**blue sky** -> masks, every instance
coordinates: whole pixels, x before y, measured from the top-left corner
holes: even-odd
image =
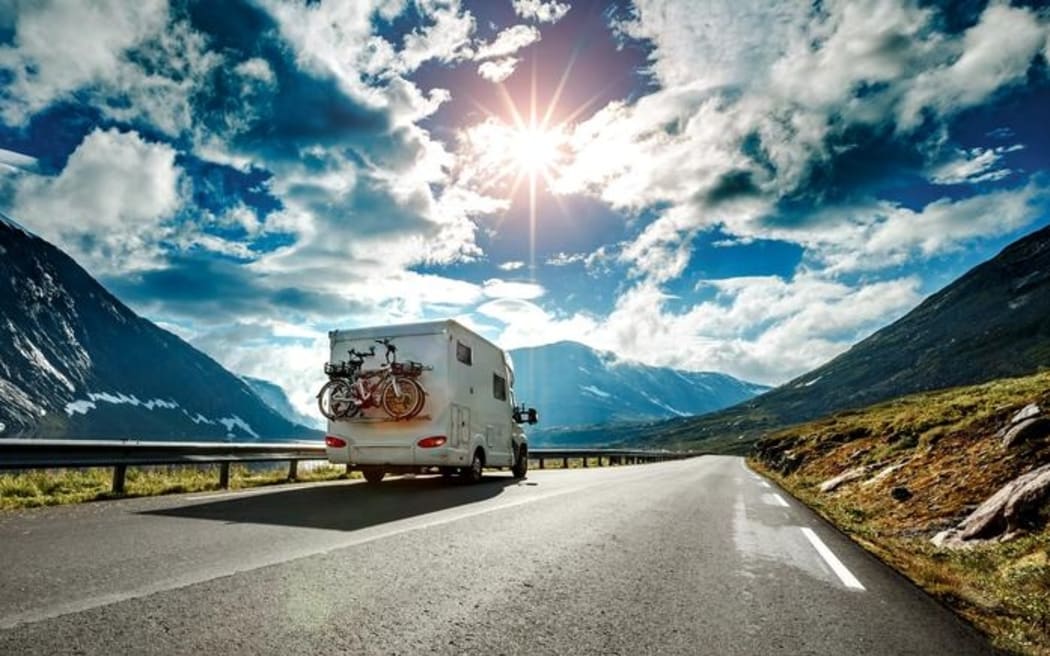
[[[724,372],[761,383],[782,383],[838,354],[1017,237],[1049,223],[1050,15],[1045,7],[1023,2],[805,2],[650,0],[611,3],[531,0],[465,2],[232,0],[220,3],[153,0],[74,2],[0,2],[0,209],[65,250],[134,309],[202,349],[236,372],[275,381],[305,412],[320,381],[329,329],[455,316],[510,348],[571,338],[645,363]]]

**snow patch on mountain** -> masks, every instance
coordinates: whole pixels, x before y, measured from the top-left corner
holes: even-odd
[[[611,397],[611,394],[592,385],[587,385],[580,388],[584,391],[602,398],[607,398]]]
[[[678,416],[691,416],[690,413],[683,412],[675,408],[644,392],[641,392],[642,396],[655,405],[668,411]]]
[[[135,396],[122,393],[113,394],[109,393],[87,393],[87,399],[79,399],[65,404],[65,412],[69,416],[76,414],[85,414],[91,410],[97,409],[97,403],[106,403],[118,405],[125,404],[152,410],[156,408],[173,409],[179,408],[179,404],[172,400],[154,399],[142,401]]]
[[[217,421],[226,427],[227,431],[232,431],[233,427],[239,428],[244,432],[253,436],[254,438],[259,439],[259,435],[255,432],[249,424],[236,415],[220,418]]]
[[[187,411],[183,409],[183,413],[188,417],[189,417],[194,424],[206,424],[213,425],[216,423],[213,421],[208,419],[199,413],[193,416],[191,416]]]
[[[49,375],[57,380],[71,392],[76,388],[71,381],[54,366],[34,343],[25,338],[20,335],[15,335],[15,345],[26,359],[44,371]]]

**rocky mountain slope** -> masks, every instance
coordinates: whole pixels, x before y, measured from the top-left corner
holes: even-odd
[[[746,451],[752,441],[770,430],[851,408],[858,408],[911,393],[971,384],[1032,373],[1050,365],[1050,226],[1014,242],[992,259],[976,267],[927,299],[904,317],[873,334],[830,362],[761,396],[729,409],[694,419],[666,422],[653,426],[626,427],[616,435],[619,440],[660,444],[683,444]]]
[[[0,437],[43,437],[248,440],[301,438],[318,434],[289,421],[261,401],[245,382],[187,343],[132,312],[59,249],[29,233],[8,218],[0,216]]]
[[[620,361],[612,353],[600,352],[576,342],[560,342],[543,346],[513,350],[511,354],[515,368],[515,394],[517,399],[539,409],[542,429],[699,415],[732,405],[767,390],[764,386],[745,382],[721,373],[691,372]]]

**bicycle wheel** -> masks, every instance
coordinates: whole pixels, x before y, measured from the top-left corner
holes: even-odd
[[[415,415],[422,407],[422,401],[424,393],[420,385],[413,379],[405,377],[395,377],[385,387],[382,393],[381,404],[385,412],[393,419],[408,419]]]
[[[353,402],[350,386],[347,381],[340,379],[332,379],[323,386],[317,397],[319,410],[328,420],[336,420],[348,416],[353,417],[360,413],[360,409],[357,404]]]

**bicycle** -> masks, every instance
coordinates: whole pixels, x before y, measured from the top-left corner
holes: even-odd
[[[354,349],[348,350],[349,360],[342,362],[326,363],[324,367],[325,374],[331,379],[323,386],[317,395],[319,409],[322,415],[331,420],[347,417],[355,417],[361,414],[362,410],[354,400],[352,390],[352,384],[360,374],[366,357],[374,357],[376,350],[372,346],[368,352],[359,352]]]

